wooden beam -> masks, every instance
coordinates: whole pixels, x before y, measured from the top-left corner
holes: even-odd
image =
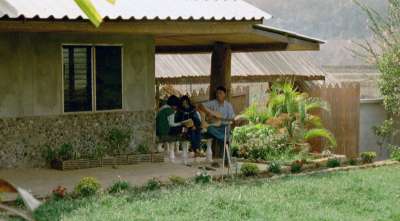
[[[228,99],[226,100],[230,100],[231,92],[231,55],[232,51],[230,45],[222,43],[215,43],[212,54],[211,63],[210,89],[210,99],[215,99],[215,95],[216,88],[220,86],[224,86],[227,90]]]
[[[187,54],[200,53],[211,53],[214,49],[214,45],[193,45],[189,46],[156,46],[156,53],[161,54],[182,54],[189,53]],[[286,51],[289,45],[286,43],[272,43],[268,44],[231,44],[231,52],[257,52],[268,51]]]

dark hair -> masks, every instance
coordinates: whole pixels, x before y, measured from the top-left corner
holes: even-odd
[[[180,99],[180,106],[181,104],[180,108],[183,109],[184,109],[183,105],[184,101],[187,101],[189,105],[189,109],[191,110],[194,109],[194,106],[191,101],[189,97],[190,96],[184,95],[186,96],[182,96]]]
[[[221,86],[220,86],[218,87],[217,87],[216,91],[222,91],[226,94],[227,93],[227,89],[225,87]]]
[[[176,107],[180,106],[180,101],[178,97],[174,95],[173,95],[169,97],[167,101],[167,104],[170,106],[178,106]]]

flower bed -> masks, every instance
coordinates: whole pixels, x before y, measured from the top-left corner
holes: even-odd
[[[164,153],[152,153],[150,154],[140,154],[120,155],[112,157],[108,157],[103,159],[93,160],[86,159],[72,160],[53,160],[51,163],[51,168],[61,170],[67,170],[84,169],[100,167],[111,166],[132,165],[140,163],[159,163],[164,162]]]

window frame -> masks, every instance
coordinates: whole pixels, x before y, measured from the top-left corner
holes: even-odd
[[[125,104],[124,99],[125,101],[124,86],[125,86],[124,81],[124,49],[123,44],[104,44],[98,43],[100,44],[76,43],[65,43],[60,45],[61,61],[61,70],[62,74],[61,79],[61,88],[62,92],[61,96],[62,114],[84,114],[97,113],[120,112],[125,110]],[[91,102],[92,106],[91,110],[87,111],[77,111],[65,112],[65,94],[64,81],[65,77],[64,68],[64,58],[63,51],[64,47],[72,47],[70,46],[83,47],[91,47],[91,77],[92,91]],[[121,51],[121,108],[108,110],[97,110],[96,100],[97,98],[96,90],[97,88],[96,77],[97,73],[96,68],[96,46],[111,47],[120,47]]]

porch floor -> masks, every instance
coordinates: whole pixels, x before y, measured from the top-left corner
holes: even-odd
[[[80,179],[87,176],[96,177],[101,183],[103,188],[107,188],[109,186],[120,177],[125,180],[129,181],[133,185],[142,185],[152,178],[157,178],[163,181],[168,181],[169,176],[179,176],[187,178],[194,177],[197,172],[201,170],[198,168],[205,165],[210,166],[210,163],[206,163],[204,159],[196,159],[196,162],[193,162],[193,158],[190,159],[192,166],[185,166],[178,157],[175,163],[168,162],[167,158],[165,163],[143,163],[135,165],[119,166],[115,169],[111,167],[107,167],[65,171],[61,171],[50,169],[39,169],[35,168],[19,169],[6,169],[0,170],[0,178],[4,179],[19,187],[28,190],[38,197],[44,197],[50,194],[52,190],[58,186],[62,186],[66,187],[68,192],[73,191],[74,186],[78,183]],[[222,168],[216,168],[216,171],[207,171],[212,175],[219,175],[223,174]],[[16,196],[12,195],[5,195],[2,199],[6,201],[15,199]],[[219,164],[221,165],[222,160],[219,160]],[[227,169],[223,172],[227,174]]]

